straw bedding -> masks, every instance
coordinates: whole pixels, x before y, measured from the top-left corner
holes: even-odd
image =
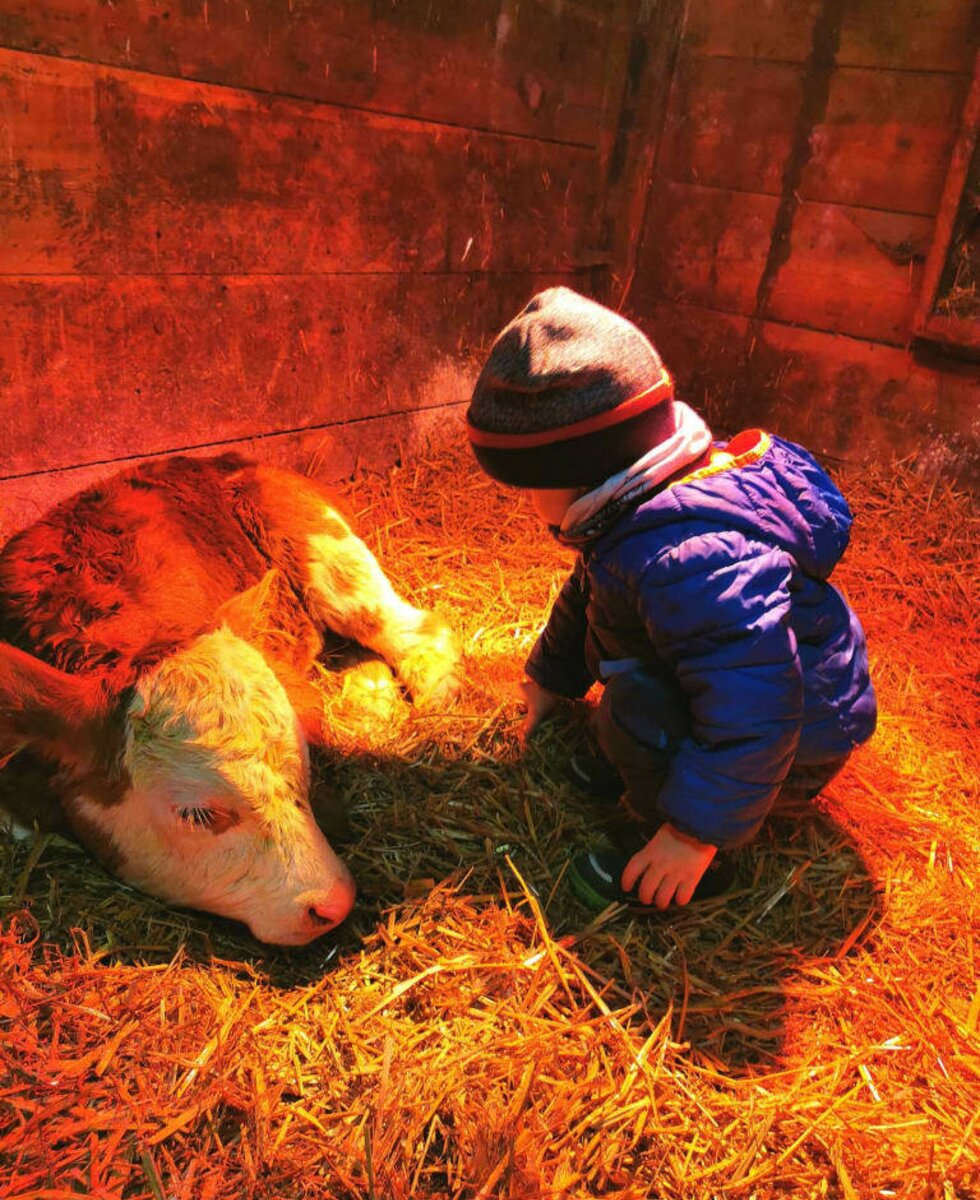
[[[867,625],[882,712],[879,733],[812,809],[776,814],[741,861],[735,893],[670,920],[634,920],[614,910],[592,920],[562,880],[568,853],[600,837],[610,817],[564,786],[562,766],[580,734],[574,721],[554,725],[523,750],[513,682],[570,561],[530,517],[454,451],[432,451],[428,458],[350,486],[348,501],[393,578],[416,603],[439,607],[456,624],[467,659],[467,685],[457,709],[438,715],[414,713],[376,662],[321,677],[337,743],[316,761],[318,813],[359,880],[359,905],[344,928],[299,952],[263,949],[234,924],[161,905],[110,880],[77,849],[58,840],[4,841],[0,862],[0,1196],[13,1198],[434,1197],[916,1197],[952,1200],[980,1195],[980,830],[977,731],[977,520],[966,498],[905,471],[843,479],[858,525],[840,579]]]

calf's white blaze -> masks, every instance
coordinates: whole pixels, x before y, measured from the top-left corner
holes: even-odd
[[[124,759],[133,786],[120,804],[104,807],[82,796],[76,801],[83,816],[109,835],[124,856],[118,872],[128,882],[163,899],[211,911],[245,922],[261,941],[296,945],[312,939],[329,926],[309,917],[314,897],[338,896],[334,925],[346,915],[354,896],[350,874],[317,827],[308,804],[309,768],[307,747],[297,717],[281,684],[257,649],[223,627],[200,637],[141,678],[130,708]]]

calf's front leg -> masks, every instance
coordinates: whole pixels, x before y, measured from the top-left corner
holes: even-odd
[[[450,701],[459,690],[458,651],[448,624],[434,612],[417,609],[398,595],[371,551],[334,511],[325,517],[324,530],[309,537],[306,570],[305,599],[310,615],[332,630],[377,652],[393,667],[417,704],[436,705]]]
[[[313,621],[380,654],[395,671],[417,703],[438,705],[451,699],[459,690],[459,654],[448,624],[434,613],[416,608],[398,595],[373,554],[335,509],[329,492],[311,479],[268,467],[257,469],[258,499],[268,531],[272,552],[300,595]]]

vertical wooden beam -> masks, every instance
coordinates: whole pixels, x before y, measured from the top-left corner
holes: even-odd
[[[913,333],[918,337],[976,357],[980,356],[980,319],[961,317],[954,313],[936,312],[942,286],[951,272],[957,231],[964,233],[972,217],[973,208],[978,202],[976,194],[980,186],[980,51],[977,52],[972,86],[965,106],[958,138],[954,147],[936,224],[933,244],[927,260],[919,304],[913,323]]]
[[[604,269],[594,281],[597,293],[614,308],[623,309],[632,283],[653,178],[664,130],[674,72],[683,31],[687,0],[619,0],[615,46],[610,59],[609,74],[616,101],[609,105],[604,137],[600,139],[600,163],[603,197],[597,216],[597,246]]]
[[[757,287],[755,310],[749,328],[748,354],[751,355],[758,327],[768,311],[770,298],[779,272],[791,253],[791,237],[794,220],[801,202],[799,188],[803,172],[812,155],[814,129],[823,119],[826,113],[832,75],[840,42],[842,21],[847,0],[824,0],[813,27],[810,53],[806,62],[802,90],[802,100],[789,152],[783,170],[780,199],[772,229],[768,256]]]

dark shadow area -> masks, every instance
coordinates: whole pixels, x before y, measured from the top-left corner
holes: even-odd
[[[501,722],[482,726],[471,745],[450,747],[423,743],[406,756],[314,752],[313,808],[328,838],[347,861],[358,881],[358,903],[343,927],[300,949],[281,949],[258,944],[239,923],[163,904],[111,878],[79,848],[58,838],[4,843],[2,866],[2,916],[28,906],[45,941],[67,950],[78,942],[121,963],[161,963],[182,952],[192,962],[207,963],[213,958],[280,988],[309,984],[358,951],[389,909],[413,903],[439,882],[452,879],[466,895],[500,897],[504,888],[519,901],[520,886],[508,858],[537,897],[556,938],[571,937],[582,961],[610,986],[605,997],[612,1008],[637,1004],[653,1026],[670,1006],[674,1039],[687,1044],[695,1060],[731,1073],[770,1063],[780,1054],[789,1002],[786,988],[804,969],[839,958],[872,937],[881,911],[873,880],[855,845],[815,804],[773,814],[755,843],[736,854],[736,886],[720,899],[649,918],[620,913],[599,921],[576,900],[564,876],[570,854],[614,837],[622,819],[615,808],[575,794],[564,780],[564,768],[581,735],[576,725],[552,724],[520,755],[512,728]]]

